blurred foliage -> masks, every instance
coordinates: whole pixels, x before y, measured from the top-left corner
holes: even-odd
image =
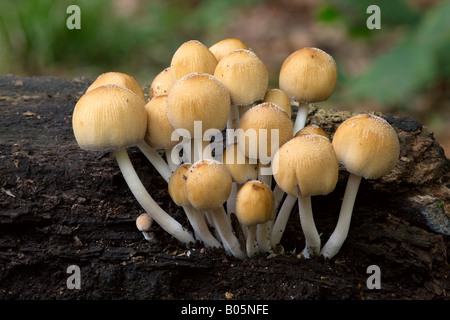
[[[260,0],[234,0],[222,1],[200,0],[163,0],[139,1],[137,10],[130,15],[124,10],[117,10],[116,1],[104,1],[82,0],[78,1],[34,0],[0,0],[0,74],[12,73],[31,75],[54,75],[94,77],[106,71],[123,71],[146,81],[167,66],[173,53],[183,42],[193,39],[199,40],[208,46],[214,44],[206,42],[219,40],[221,31],[234,11],[256,3]],[[66,26],[66,21],[71,14],[66,12],[67,7],[73,4],[79,5],[81,13],[81,29],[69,30]]]
[[[346,27],[349,35],[355,38],[371,41],[373,37],[399,30],[401,35],[396,43],[386,51],[376,56],[365,71],[357,75],[346,75],[342,81],[349,90],[349,94],[353,99],[370,100],[376,101],[386,108],[410,110],[413,105],[411,101],[416,95],[424,91],[437,82],[441,81],[448,82],[450,74],[450,65],[448,61],[450,54],[450,26],[449,22],[450,10],[450,2],[446,1],[440,2],[424,12],[415,10],[404,1],[381,0],[377,1],[367,0],[352,1],[340,0],[335,0],[322,7],[317,16],[320,20],[331,23],[342,22]],[[381,16],[381,30],[369,30],[366,25],[366,19],[370,16],[366,12],[367,7],[372,4],[380,6]]]

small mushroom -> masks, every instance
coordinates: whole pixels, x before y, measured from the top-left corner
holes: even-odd
[[[296,51],[289,55],[283,63],[279,75],[279,83],[280,89],[284,91],[298,108],[294,126],[294,134],[304,127],[308,111],[308,104],[315,102],[319,102],[327,100],[333,93],[337,80],[337,69],[336,64],[332,56],[322,50],[315,48],[304,48]]]
[[[193,160],[198,160],[202,159],[203,148],[202,147],[203,136],[206,131],[210,129],[222,130],[226,127],[227,121],[230,111],[230,96],[225,86],[216,78],[212,75],[204,73],[193,73],[185,76],[175,83],[169,93],[167,103],[168,117],[173,127],[183,136],[187,136],[192,139],[196,148],[198,158]],[[196,132],[195,127],[196,121],[200,121],[202,132]],[[210,141],[210,136],[206,140]]]
[[[114,151],[117,162],[125,180],[136,199],[150,216],[166,231],[181,242],[186,243],[194,242],[194,238],[174,219],[163,210],[153,199],[147,191],[138,176],[128,156],[126,148],[143,144],[146,129],[147,119],[145,111],[145,101],[129,89],[115,85],[105,85],[92,90],[84,94],[77,103],[74,109],[72,120],[73,131],[77,142],[82,149],[96,151]]]
[[[159,95],[150,100],[145,106],[145,110],[147,114],[147,128],[144,140],[151,147],[155,149],[162,149],[165,153],[167,162],[172,173],[174,171],[179,163],[179,157],[176,156],[176,150],[172,150],[177,144],[178,140],[172,140],[173,127],[169,120],[167,110],[167,95]]]
[[[202,73],[213,74],[217,64],[217,61],[213,53],[203,44],[197,40],[191,40],[182,44],[176,51],[172,57],[170,65],[170,73],[173,85],[178,80],[187,75],[193,73]]]
[[[141,86],[139,84],[133,77],[127,74],[119,72],[108,72],[102,74],[96,78],[96,80],[90,85],[86,91],[86,93],[92,90],[105,85],[109,84],[113,84],[124,87],[131,90],[135,93],[140,97],[145,100],[145,96]]]
[[[193,164],[189,169],[185,175],[186,179],[185,187],[187,198],[191,205],[198,210],[205,212],[212,222],[219,235],[222,243],[226,251],[235,257],[242,260],[246,258],[246,254],[241,248],[238,240],[233,231],[230,221],[227,216],[223,205],[230,195],[232,183],[232,179],[228,170],[222,163],[215,160],[203,159]]]
[[[195,234],[207,247],[221,247],[220,243],[210,232],[203,213],[192,206],[188,199],[185,188],[186,180],[186,174],[192,164],[182,164],[175,170],[170,179],[168,186],[169,194],[174,202],[179,206],[183,207],[188,219],[194,230]]]
[[[338,164],[336,156],[331,143],[328,139],[320,135],[312,134],[300,136],[292,139],[282,146],[274,156],[274,177],[279,186],[287,193],[298,198],[300,221],[305,238],[305,248],[302,252],[305,258],[320,254],[320,237],[315,226],[311,204],[311,196],[320,195],[325,195],[333,191],[337,183],[338,177]],[[286,217],[279,214],[272,230],[272,237],[278,237],[284,232]],[[277,242],[272,239],[272,244]]]
[[[161,71],[153,80],[150,86],[149,91],[149,98],[151,99],[158,96],[163,95],[168,95],[169,92],[173,84],[172,81],[170,73],[170,67],[168,67]]]
[[[154,240],[154,235],[151,233],[149,231],[152,225],[153,221],[153,219],[146,213],[142,213],[144,214],[139,215],[136,220],[136,226],[139,231],[141,231],[144,237],[147,241],[153,242]]]
[[[289,97],[286,93],[281,90],[276,88],[272,88],[267,90],[264,97],[263,102],[269,102],[273,103],[277,105],[287,112],[287,114],[288,114],[290,118],[292,114],[292,109],[291,102]]]
[[[352,117],[346,120],[339,126],[334,135],[332,143],[339,162],[345,166],[346,170],[350,172],[338,220],[335,229],[322,249],[321,254],[326,258],[332,258],[338,253],[348,235],[355,200],[362,177],[369,179],[376,179],[388,173],[394,168],[398,161],[400,150],[398,137],[395,131],[387,121],[380,117],[369,114],[360,114]]]
[[[249,50],[250,49],[247,44],[243,41],[239,39],[235,38],[227,38],[216,43],[209,48],[209,50],[213,53],[216,58],[218,62],[224,57],[233,51],[240,49],[245,49]]]
[[[247,226],[248,230],[246,238],[246,249],[248,257],[252,258],[255,254],[256,226],[260,224],[263,224],[274,219],[275,215],[274,206],[274,198],[271,190],[267,185],[260,181],[256,180],[252,180],[245,183],[241,188],[237,194],[236,203],[236,214],[241,225]]]
[[[238,49],[223,57],[218,63],[214,72],[214,76],[220,80],[229,91],[231,100],[230,115],[227,124],[227,144],[235,143],[233,134],[233,130],[237,129],[239,124],[239,111],[237,107],[250,105],[263,100],[268,84],[268,72],[264,64],[252,51],[244,49]]]

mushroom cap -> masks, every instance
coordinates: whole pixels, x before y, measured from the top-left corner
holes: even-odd
[[[263,100],[263,102],[270,102],[276,104],[288,113],[289,117],[291,117],[292,112],[292,108],[290,99],[286,93],[281,90],[276,88],[272,88],[267,90]]]
[[[304,48],[296,51],[287,57],[282,66],[279,75],[279,83],[280,89],[284,91],[291,99],[298,102],[307,103],[326,101],[333,93],[337,80],[337,68],[334,59],[328,54],[322,50],[315,48]]]
[[[248,157],[254,159],[259,158],[261,152],[271,158],[279,148],[293,137],[293,124],[288,114],[281,108],[273,103],[265,102],[257,105],[248,110],[241,118],[237,132],[237,141],[239,149]],[[272,130],[278,130],[278,149],[275,145],[272,153]],[[260,150],[261,145],[267,147],[265,154],[264,150]],[[252,141],[252,136],[256,137],[256,141]],[[260,141],[260,139],[265,139],[265,141]]]
[[[239,49],[232,52],[221,59],[217,65],[214,72],[214,76],[218,78],[226,87],[230,93],[231,100],[232,104],[239,105],[248,105],[263,99],[267,89],[268,83],[268,72],[264,64],[251,50]]]
[[[339,126],[334,135],[332,143],[338,159],[345,167],[350,172],[368,179],[376,179],[390,172],[398,162],[400,149],[398,136],[392,126],[384,119],[374,115],[366,114],[360,114],[352,117],[346,120]]]
[[[79,100],[74,109],[72,120],[73,131],[77,142],[81,149],[101,151],[108,151],[122,149],[133,146],[144,140],[147,124],[147,118],[145,110],[145,101],[129,89],[115,85],[106,85],[92,90],[84,94]]]
[[[228,92],[224,85],[216,78],[209,74],[204,74],[194,73],[185,76],[175,83],[169,93],[167,103],[168,113],[169,119],[175,129],[185,129],[189,131],[191,137],[194,137],[194,121],[202,121],[202,127],[203,131],[214,128],[222,131],[226,126],[230,111],[230,97]]]
[[[273,161],[273,175],[278,185],[287,193],[293,196],[297,196],[297,186],[301,195],[304,196],[325,195],[334,190],[338,180],[338,164],[336,156],[331,143],[327,138],[316,134],[310,134],[308,135],[303,135],[293,138],[281,147],[275,155]]]
[[[300,136],[301,135],[312,134],[316,134],[321,135],[329,139],[328,135],[325,132],[322,128],[316,125],[312,124],[308,125],[309,126],[304,127],[296,133],[294,137]]]
[[[86,91],[86,93],[92,90],[105,85],[109,84],[113,84],[124,87],[131,90],[135,93],[140,97],[145,100],[145,96],[141,86],[139,84],[133,77],[127,74],[119,72],[108,72],[102,74],[90,85]]]
[[[149,146],[158,149],[169,149],[175,146],[180,141],[176,140],[172,140],[172,134],[175,129],[173,127],[169,120],[167,110],[167,95],[160,95],[150,100],[145,106],[145,110],[147,114],[147,130],[145,136],[145,140]]]
[[[213,74],[217,64],[217,61],[213,53],[203,44],[197,40],[191,40],[182,44],[173,55],[170,65],[170,72],[172,83],[174,83],[186,75],[193,73],[204,73]]]
[[[235,50],[241,49],[245,49],[249,50],[250,49],[247,44],[243,41],[239,39],[233,38],[227,38],[216,43],[209,48],[209,50],[213,53],[217,60],[219,62],[222,58],[230,53]]]
[[[139,215],[136,220],[136,227],[137,227],[139,231],[148,231],[152,225],[153,221],[153,219],[146,213],[142,213],[144,214]]]
[[[245,183],[238,192],[236,198],[236,214],[240,222],[248,226],[265,223],[266,222],[275,219],[274,200],[274,196],[271,189],[267,185],[260,181],[256,180],[252,180]]]
[[[238,147],[237,144],[229,144],[225,149],[222,156],[222,162],[228,169],[232,177],[233,181],[242,184],[250,180],[256,180],[258,176],[258,163],[251,164],[250,159],[243,154]]]
[[[170,67],[168,67],[161,71],[153,80],[150,86],[149,91],[149,95],[150,99],[162,95],[168,95],[169,92],[173,84],[171,78],[170,71]]]
[[[215,160],[203,159],[193,164],[185,174],[186,178],[185,190],[190,204],[195,208],[201,211],[208,211],[220,208],[228,198],[231,192],[232,182],[231,176],[227,168],[221,163]]]
[[[180,206],[186,206],[190,204],[187,196],[185,188],[186,180],[186,174],[192,164],[181,164],[172,174],[169,181],[168,186],[169,195],[176,204]]]

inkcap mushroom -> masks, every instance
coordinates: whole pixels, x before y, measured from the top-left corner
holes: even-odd
[[[398,161],[400,150],[398,137],[394,129],[387,121],[380,117],[369,114],[361,114],[352,117],[344,121],[338,128],[333,137],[332,143],[339,162],[343,165],[350,174],[348,180],[337,223],[335,229],[322,249],[321,254],[326,258],[332,258],[338,253],[348,235],[355,200],[362,177],[366,179],[377,179],[387,174],[394,168]]]
[[[86,93],[92,90],[105,85],[109,84],[113,84],[124,87],[129,89],[135,93],[140,97],[145,100],[145,96],[141,86],[139,84],[133,77],[127,74],[119,72],[106,72],[97,77],[97,79],[90,85],[86,91]]]
[[[139,231],[141,231],[144,237],[147,241],[153,242],[154,240],[154,235],[150,232],[149,231],[152,225],[153,221],[153,220],[147,213],[143,213],[137,217],[136,222],[136,226]]]

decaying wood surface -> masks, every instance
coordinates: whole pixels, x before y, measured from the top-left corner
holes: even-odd
[[[111,153],[83,152],[77,145],[72,133],[71,116],[76,102],[92,81],[88,79],[63,79],[51,77],[30,77],[4,76],[0,79],[0,251],[0,299],[281,299],[445,299],[449,297],[450,209],[450,162],[428,128],[413,119],[380,114],[393,125],[400,139],[401,153],[398,164],[390,174],[373,181],[363,180],[357,197],[349,236],[340,253],[332,260],[317,258],[307,260],[298,255],[305,244],[294,207],[282,242],[286,253],[270,258],[265,255],[243,261],[236,260],[219,249],[205,249],[198,243],[191,247],[180,244],[156,225],[152,231],[156,239],[154,243],[146,242],[135,226],[135,218],[143,212],[129,191]],[[157,202],[175,218],[189,228],[182,211],[170,199],[166,184],[137,149],[129,148],[129,154],[143,182]],[[314,216],[323,241],[327,239],[335,225],[348,174],[341,168],[338,186],[329,196],[313,197]],[[320,125],[331,137],[340,123],[353,114],[312,106],[309,113],[308,122]],[[69,265],[78,265],[81,271],[81,289],[69,289],[66,284]],[[381,289],[369,289],[366,284],[370,264],[381,268]]]

